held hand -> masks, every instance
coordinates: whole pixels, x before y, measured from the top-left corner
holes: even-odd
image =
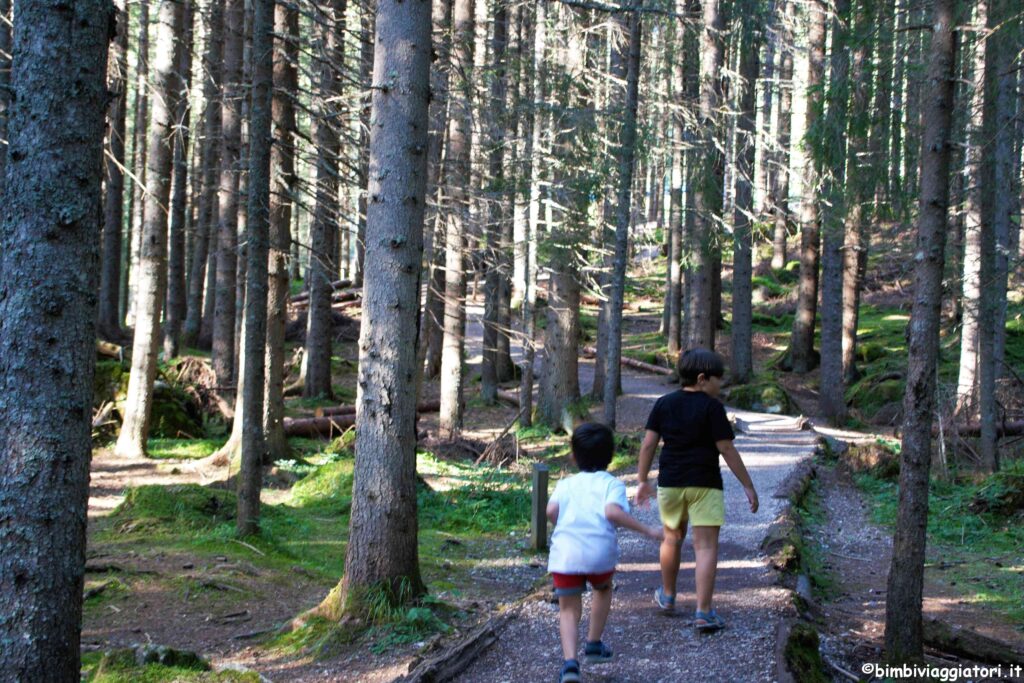
[[[751,513],[756,513],[759,507],[759,501],[757,491],[752,487],[745,487],[744,490],[749,502],[750,509]]]
[[[663,527],[650,526],[645,533],[650,539],[660,542],[664,540],[664,531]]]
[[[639,484],[635,497],[636,505],[641,508],[646,508],[650,499],[654,494],[654,488],[649,481],[644,481]]]

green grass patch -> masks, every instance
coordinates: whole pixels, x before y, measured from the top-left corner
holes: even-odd
[[[994,611],[1017,623],[1024,621],[1024,556],[1020,553],[1024,543],[1024,526],[1021,522],[1022,510],[1014,504],[1012,512],[1000,502],[1024,486],[1024,461],[1013,461],[1001,472],[976,481],[971,478],[953,477],[949,480],[932,480],[929,500],[928,541],[930,558],[947,566],[937,578],[945,583],[954,584],[967,600]],[[869,501],[873,521],[892,529],[895,525],[898,501],[897,483],[880,480],[869,474],[858,474],[854,479]]]
[[[203,458],[211,455],[224,445],[226,438],[190,439],[152,438],[147,441],[147,451],[150,457],[156,459],[179,459],[186,460]]]
[[[836,588],[835,580],[828,568],[827,556],[819,545],[805,537],[799,550],[800,564],[802,570],[811,580],[815,592],[821,596],[827,598],[833,595]],[[798,506],[798,510],[801,521],[805,528],[821,533],[828,525],[825,504],[819,488],[818,479],[813,479],[810,487]]]

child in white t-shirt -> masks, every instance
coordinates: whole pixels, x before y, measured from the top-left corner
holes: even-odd
[[[660,541],[663,537],[663,528],[645,525],[631,516],[624,484],[606,471],[614,452],[614,434],[605,424],[585,423],[575,429],[571,438],[572,458],[581,472],[558,482],[547,508],[547,516],[554,525],[549,556],[548,569],[552,576],[560,610],[560,630],[564,661],[559,683],[575,683],[581,679],[577,653],[578,628],[582,612],[582,594],[588,581],[594,591],[584,659],[585,663],[602,663],[610,660],[613,653],[601,640],[612,599],[612,580],[619,554],[615,526],[623,526]]]

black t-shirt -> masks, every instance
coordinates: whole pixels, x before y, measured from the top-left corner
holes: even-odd
[[[658,399],[655,403],[646,424],[646,429],[657,432],[664,442],[659,461],[658,485],[664,487],[704,487],[722,489],[723,484],[719,466],[719,453],[716,445],[717,441],[734,439],[734,434],[722,403],[701,391],[677,390]]]

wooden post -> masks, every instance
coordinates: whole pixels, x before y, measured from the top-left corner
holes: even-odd
[[[547,520],[546,511],[548,500],[548,482],[549,470],[546,464],[534,463],[532,473],[531,544],[532,549],[540,551],[547,549]]]

